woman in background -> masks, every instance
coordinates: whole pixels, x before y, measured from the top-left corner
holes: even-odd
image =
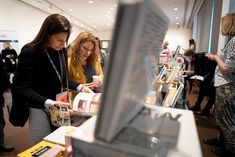
[[[184,51],[191,50],[195,52],[196,50],[196,43],[192,37],[190,40],[189,38],[189,47],[190,48],[186,49],[183,48]]]
[[[196,44],[193,38],[192,37],[189,41],[189,49],[190,49],[194,51],[196,51]]]
[[[189,49],[184,53],[184,57],[185,63],[184,61],[185,67],[184,74],[188,76],[186,77],[185,78],[185,89],[186,87],[186,83],[187,85],[186,81],[188,81],[190,86],[189,90],[189,94],[191,93],[192,89],[192,85],[193,81],[190,77],[194,75],[195,69],[196,69],[195,58],[196,53],[193,50]]]
[[[16,71],[16,62],[17,54],[15,50],[13,49],[12,48],[10,43],[8,42],[4,42],[3,45],[4,49],[0,52],[2,53],[2,58],[5,64],[6,72],[7,70],[8,74],[13,73]]]
[[[69,47],[68,50],[69,57],[68,58],[68,72],[71,79],[74,80],[78,83],[90,88],[91,89],[95,92],[100,92],[103,80],[103,74],[102,69],[100,63],[99,47],[96,39],[91,33],[85,32],[81,32],[72,43]],[[100,76],[98,80],[94,82],[93,80],[93,76],[98,76],[96,75]]]
[[[220,130],[220,138],[219,136],[220,144],[221,148],[215,147],[212,148],[212,152],[216,154],[216,155],[230,157],[235,156],[235,93],[234,95],[235,87],[235,41],[235,13],[230,13],[222,17],[221,29],[222,35],[232,37],[230,41],[226,44],[222,51],[219,55],[210,53],[211,54],[206,54],[208,58],[217,62],[217,65],[215,73],[215,78],[214,85],[216,88],[216,96],[214,108],[214,116],[217,124]],[[213,144],[218,143],[215,138],[211,140],[205,140],[204,142],[208,144]]]
[[[102,70],[102,71],[104,74],[107,64],[108,57],[106,53],[102,48],[100,39],[97,37],[96,38],[99,48],[100,54],[100,62]]]

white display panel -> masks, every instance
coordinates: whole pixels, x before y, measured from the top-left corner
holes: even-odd
[[[140,110],[144,105],[144,98],[148,91],[148,72],[146,68],[150,67],[148,61],[154,60],[157,64],[162,43],[168,28],[168,19],[152,0],[124,0],[119,2],[115,27],[112,40],[111,49],[106,77],[104,81],[104,85],[100,109],[98,113],[96,128],[96,137],[110,142],[117,134]]]

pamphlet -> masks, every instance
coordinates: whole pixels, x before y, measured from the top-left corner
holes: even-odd
[[[58,105],[53,105],[55,106],[50,106],[50,111],[51,123],[55,126],[69,126],[70,124],[70,115],[69,111],[68,106]]]

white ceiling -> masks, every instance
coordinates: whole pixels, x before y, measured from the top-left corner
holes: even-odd
[[[111,30],[115,21],[115,17],[118,5],[118,0],[19,0],[48,13],[59,13],[64,15],[74,24],[83,29],[90,31],[102,31]],[[178,27],[185,28],[187,25],[192,9],[195,0],[155,0],[157,4],[170,19],[170,27],[178,28],[176,23],[179,22]],[[176,11],[172,10],[175,8],[179,9]]]

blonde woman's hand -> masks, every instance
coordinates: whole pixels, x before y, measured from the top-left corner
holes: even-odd
[[[82,89],[82,92],[89,93],[94,93],[88,86],[84,85]]]

